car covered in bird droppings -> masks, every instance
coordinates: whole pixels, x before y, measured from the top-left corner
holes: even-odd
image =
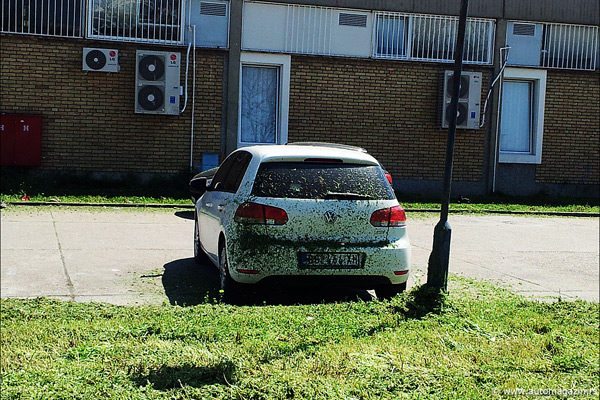
[[[196,198],[194,244],[195,259],[199,261],[206,257],[219,268],[221,292],[227,298],[232,298],[246,290],[249,284],[268,284],[277,280],[309,285],[321,283],[371,289],[381,298],[389,298],[405,289],[410,265],[410,248],[404,209],[399,205],[386,173],[377,160],[362,149],[341,145],[301,143],[297,144],[255,146],[238,149],[229,155],[215,172],[196,177],[190,183],[190,189]]]

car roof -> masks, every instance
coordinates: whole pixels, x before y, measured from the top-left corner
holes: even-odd
[[[325,159],[339,159],[347,163],[355,163],[371,165],[379,165],[379,162],[372,156],[360,149],[347,146],[340,146],[329,144],[320,145],[316,144],[300,143],[302,144],[272,145],[259,145],[246,147],[239,149],[247,151],[262,162],[289,161],[303,161],[308,158]]]

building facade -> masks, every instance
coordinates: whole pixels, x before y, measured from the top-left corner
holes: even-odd
[[[337,142],[365,147],[393,174],[395,189],[408,193],[440,193],[444,170],[449,93],[460,1],[322,0],[290,1],[151,0],[7,0],[3,1],[0,55],[3,165],[19,165],[19,154],[30,148],[13,144],[30,138],[10,124],[41,115],[40,158],[35,167],[43,170],[121,173],[169,174],[212,167],[236,148],[252,144],[309,141]],[[499,192],[516,195],[548,194],[598,197],[600,178],[600,63],[598,34],[599,8],[597,0],[561,1],[483,0],[469,4],[455,152],[453,192],[466,195]]]

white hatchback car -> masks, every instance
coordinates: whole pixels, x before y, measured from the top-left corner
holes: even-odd
[[[410,246],[406,228],[406,217],[380,164],[362,149],[340,145],[304,143],[300,144],[256,146],[241,148],[230,154],[219,167],[213,178],[208,177],[192,180],[190,187],[201,195],[196,203],[194,245],[195,257],[199,262],[205,255],[219,268],[221,292],[225,298],[231,298],[244,289],[244,284],[267,283],[272,280],[287,280],[293,283],[328,283],[374,290],[379,298],[390,298],[406,288],[410,262]]]

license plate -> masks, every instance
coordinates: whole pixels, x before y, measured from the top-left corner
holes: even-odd
[[[318,269],[336,269],[340,268],[347,269],[356,269],[361,268],[361,253],[327,253],[323,252],[321,253],[299,253],[298,255],[300,268]]]

